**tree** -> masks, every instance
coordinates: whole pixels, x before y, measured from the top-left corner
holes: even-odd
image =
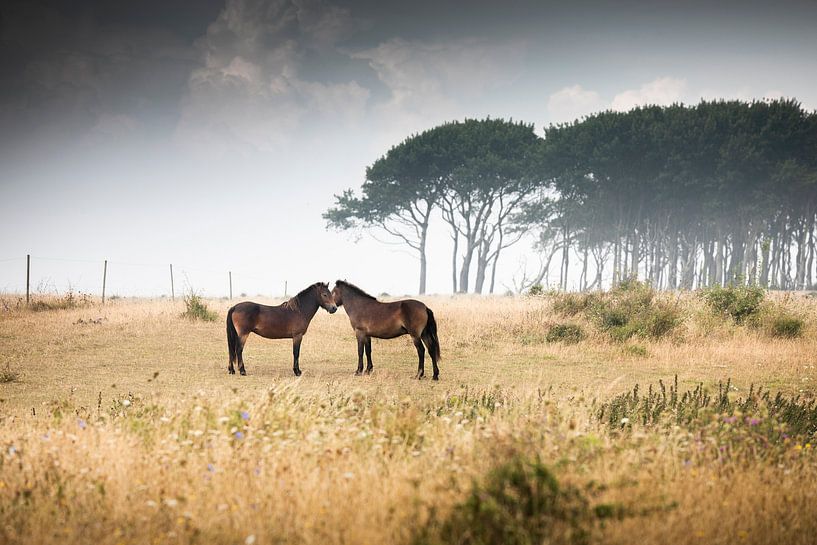
[[[442,179],[446,171],[450,170],[446,163],[447,157],[443,148],[444,142],[431,130],[421,134],[409,137],[367,168],[365,181],[361,189],[361,197],[356,196],[353,190],[349,189],[335,196],[335,205],[322,215],[328,227],[343,230],[355,228],[374,228],[382,231],[417,252],[420,262],[419,294],[426,292],[427,263],[426,246],[431,215],[441,196],[443,186]]]
[[[521,206],[543,183],[536,168],[537,150],[542,140],[534,133],[532,125],[499,119],[467,120],[463,122],[449,124],[444,128],[450,145],[452,170],[442,193],[442,217],[451,229],[454,246],[452,256],[452,277],[454,290],[464,293],[469,290],[471,268],[476,258],[475,293],[482,293],[490,267],[490,293],[494,292],[497,261],[502,251],[520,240],[521,233],[508,231],[511,217]],[[455,270],[460,237],[463,242],[459,278]]]

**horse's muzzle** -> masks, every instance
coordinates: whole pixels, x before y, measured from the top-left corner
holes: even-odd
[[[328,311],[331,315],[337,311],[337,306],[333,306],[328,309]]]

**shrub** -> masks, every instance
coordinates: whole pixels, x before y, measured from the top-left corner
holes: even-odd
[[[19,373],[15,370],[11,369],[10,363],[7,362],[4,369],[0,370],[0,383],[9,383],[16,382],[19,378]]]
[[[739,325],[756,316],[760,312],[765,296],[765,291],[761,287],[740,285],[724,287],[716,286],[702,291],[702,296],[710,308],[718,314],[729,316]]]
[[[575,344],[585,339],[586,335],[583,329],[577,324],[566,323],[552,325],[549,329],[546,336],[546,341],[550,343],[557,342],[562,342],[566,344]]]
[[[218,316],[215,312],[209,309],[209,308],[202,298],[194,292],[192,291],[184,296],[184,302],[187,310],[182,315],[182,317],[194,320],[200,320],[210,322],[215,321]]]
[[[433,522],[415,540],[416,545],[454,543],[466,545],[525,545],[542,543],[580,545],[588,543],[596,514],[590,507],[585,495],[576,487],[560,485],[555,477],[539,460],[528,461],[517,456],[492,470],[481,482],[474,482],[468,497],[454,507],[448,518],[438,523]]]
[[[578,314],[585,312],[589,309],[599,300],[599,293],[555,293],[553,296],[552,309],[558,314],[565,317],[572,317]]]
[[[528,290],[526,295],[530,296],[542,296],[544,293],[544,286],[540,283],[533,284]]]
[[[633,345],[628,345],[624,347],[624,352],[632,356],[645,357],[649,354],[647,350],[643,345],[635,344],[631,344]]]
[[[660,338],[672,332],[681,322],[681,315],[677,306],[661,301],[655,301],[655,291],[648,284],[630,280],[618,285],[608,293],[597,296],[589,307],[588,313],[599,329],[608,333],[612,339],[622,342],[634,336]]]
[[[619,428],[631,423],[639,423],[643,425],[706,425],[714,418],[721,418],[726,414],[729,421],[736,422],[732,415],[740,415],[745,419],[752,415],[761,415],[785,425],[786,433],[773,436],[774,441],[784,441],[787,436],[795,436],[813,440],[817,433],[817,399],[804,400],[799,396],[785,396],[779,392],[773,396],[770,391],[755,390],[752,385],[745,397],[730,398],[731,380],[719,384],[717,393],[712,394],[701,384],[691,390],[680,391],[677,376],[673,384],[668,387],[661,380],[657,389],[650,385],[646,393],[641,393],[637,384],[631,391],[617,396],[599,408],[597,417],[611,428]]]
[[[45,297],[41,296],[32,301],[29,308],[35,312],[54,310],[64,310],[82,307],[90,306],[93,301],[91,295],[79,292],[75,293],[73,289],[69,289],[65,294]]]
[[[779,315],[772,318],[767,331],[771,337],[780,338],[798,338],[802,336],[804,325],[804,320],[798,317],[791,315]]]

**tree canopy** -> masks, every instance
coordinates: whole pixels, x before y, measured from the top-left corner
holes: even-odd
[[[696,105],[644,106],[625,112],[603,111],[571,123],[547,126],[541,139],[530,124],[490,118],[447,123],[407,138],[369,166],[359,194],[350,189],[336,196],[336,204],[323,215],[329,226],[340,229],[361,228],[383,230],[418,253],[420,260],[420,294],[426,290],[426,248],[432,216],[443,219],[452,241],[452,290],[482,292],[490,276],[489,291],[494,291],[496,265],[503,250],[529,233],[536,233],[535,249],[541,254],[541,269],[518,285],[546,282],[555,256],[560,260],[559,287],[589,289],[635,276],[659,287],[671,289],[746,282],[790,290],[814,287],[817,214],[817,113],[805,111],[797,101],[783,99],[767,101],[702,101]]]

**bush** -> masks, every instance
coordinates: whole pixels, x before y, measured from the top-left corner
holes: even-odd
[[[186,312],[182,313],[182,317],[194,320],[200,320],[210,322],[215,321],[218,316],[214,311],[210,310],[204,300],[194,292],[192,291],[184,296],[184,301],[186,308]]]
[[[585,312],[593,306],[599,300],[599,293],[555,293],[553,296],[552,309],[558,314],[565,317],[572,317],[578,314]]]
[[[612,339],[622,342],[634,336],[660,338],[672,332],[681,322],[681,315],[676,305],[655,300],[655,291],[647,284],[632,280],[621,283],[609,292],[598,296],[594,299],[587,312],[599,328],[609,334]]]
[[[565,324],[556,324],[550,327],[546,336],[546,341],[550,343],[557,342],[562,342],[566,344],[575,344],[585,339],[586,335],[580,325],[567,323]]]
[[[708,424],[714,418],[732,422],[736,421],[732,416],[737,415],[744,419],[750,419],[751,415],[758,415],[785,425],[786,434],[776,434],[772,439],[777,442],[784,442],[788,436],[801,437],[808,441],[817,438],[817,399],[803,399],[799,396],[785,396],[779,392],[773,396],[770,391],[757,390],[752,386],[745,397],[730,398],[729,394],[732,389],[731,379],[718,385],[718,391],[712,394],[701,384],[691,390],[680,391],[677,375],[673,383],[668,387],[660,380],[657,388],[650,385],[646,393],[641,392],[637,384],[631,391],[618,395],[600,407],[597,414],[598,419],[614,429],[637,423],[647,426],[659,426],[684,425],[692,428]]]
[[[804,325],[804,319],[790,315],[781,315],[773,318],[769,326],[768,332],[771,337],[780,338],[798,338],[802,336]]]
[[[536,283],[529,288],[527,292],[527,296],[542,296],[544,293],[544,286],[540,283]]]
[[[10,363],[7,362],[4,369],[0,371],[0,383],[11,383],[16,382],[19,378],[19,373],[15,370],[12,369]]]
[[[701,291],[702,297],[708,305],[715,313],[730,317],[737,324],[743,324],[748,320],[758,315],[765,297],[765,289],[755,286],[741,286],[722,287],[717,286]]]
[[[91,295],[79,292],[75,293],[73,289],[69,289],[63,296],[57,295],[52,297],[48,296],[35,298],[31,303],[29,308],[35,312],[54,310],[64,310],[82,307],[86,307],[91,305],[93,301]]]
[[[631,344],[633,345],[628,345],[624,347],[624,352],[628,354],[633,356],[644,357],[648,356],[648,351],[646,347],[642,345],[636,344]]]
[[[595,517],[604,515],[594,513],[583,493],[575,487],[561,486],[551,472],[538,460],[528,461],[518,456],[492,470],[482,482],[474,482],[467,498],[455,506],[447,519],[438,523],[432,520],[415,540],[415,545],[456,543],[466,545],[527,545],[540,543],[582,545],[588,543]]]

